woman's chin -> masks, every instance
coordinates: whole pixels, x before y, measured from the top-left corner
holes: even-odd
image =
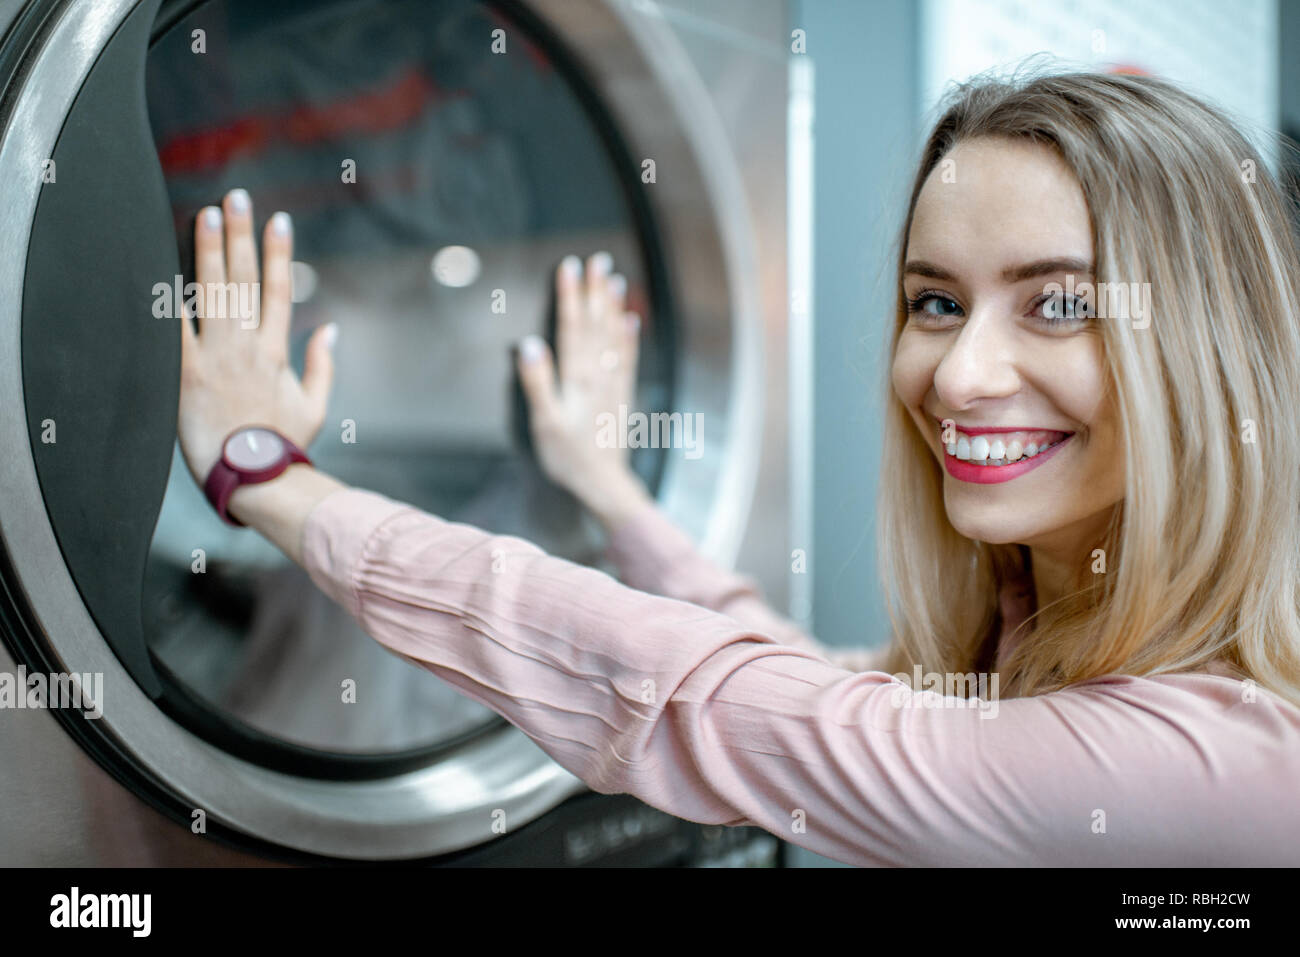
[[[1026,520],[1025,515],[1011,516],[1003,514],[997,508],[963,508],[948,511],[949,521],[958,533],[970,539],[991,544],[1029,544],[1051,530],[1040,523]]]

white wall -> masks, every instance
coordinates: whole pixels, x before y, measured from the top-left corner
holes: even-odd
[[[1099,69],[1134,67],[1173,81],[1225,108],[1253,137],[1259,125],[1271,130],[1277,124],[1278,102],[1277,0],[972,0],[922,0],[920,65],[921,101],[927,120],[946,84],[1042,51],[1067,59],[1073,67]],[[1255,140],[1270,163],[1275,155],[1264,139]]]

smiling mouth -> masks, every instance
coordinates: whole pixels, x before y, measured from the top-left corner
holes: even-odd
[[[945,450],[944,463],[947,471],[957,479],[983,484],[1008,481],[1035,469],[1052,457],[1075,433],[1067,431],[1036,429],[966,429],[954,425],[955,441],[943,443],[945,430],[941,422],[940,443]]]
[[[959,460],[990,467],[1004,467],[1026,459],[1031,459],[1068,439],[1074,433],[1043,430],[1020,430],[1004,433],[989,433],[972,435],[957,430],[957,442],[946,443],[945,449],[948,454]]]

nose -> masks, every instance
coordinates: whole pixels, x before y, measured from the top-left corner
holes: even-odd
[[[1004,398],[1015,394],[1021,387],[1018,346],[1012,322],[990,313],[973,313],[950,343],[934,374],[934,389],[944,407],[953,411],[968,410],[982,400]]]

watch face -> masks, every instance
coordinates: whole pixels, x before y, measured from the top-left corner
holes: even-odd
[[[285,445],[277,434],[265,428],[248,428],[241,430],[230,437],[227,441],[224,452],[227,463],[233,468],[248,471],[258,471],[271,467],[285,455]]]

